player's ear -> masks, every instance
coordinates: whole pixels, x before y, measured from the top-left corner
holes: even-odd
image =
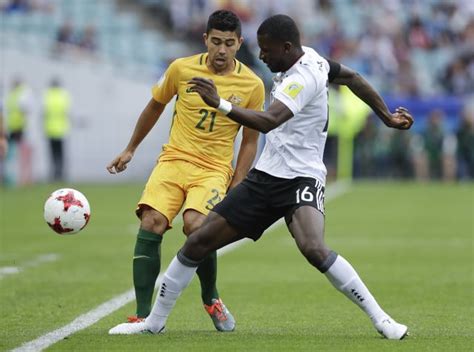
[[[207,48],[207,43],[208,37],[207,33],[203,33],[203,37],[204,43],[206,46]]]
[[[238,40],[237,50],[239,50],[241,46],[244,41],[244,38],[241,36]]]
[[[285,53],[289,53],[292,47],[292,43],[290,42],[285,42],[284,45],[284,51]]]

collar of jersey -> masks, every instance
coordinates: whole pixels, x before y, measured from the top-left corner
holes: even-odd
[[[273,81],[276,83],[281,83],[289,74],[292,70],[294,70],[297,64],[302,63],[303,58],[307,55],[305,51],[304,53],[290,68],[286,71],[277,73],[273,78]],[[304,51],[304,46],[303,49]]]

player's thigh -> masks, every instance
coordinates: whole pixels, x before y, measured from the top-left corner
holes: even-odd
[[[286,191],[285,201],[283,200],[287,209],[285,216],[285,220],[289,229],[299,246],[324,246],[324,186],[317,180],[310,178],[298,178],[293,181]]]
[[[154,169],[148,180],[138,205],[137,213],[140,217],[144,204],[160,213],[168,220],[168,227],[171,227],[172,222],[182,207],[185,197],[184,185],[186,180],[180,165],[174,162],[160,162]]]
[[[225,218],[228,223],[240,233],[254,240],[258,240],[266,229],[285,214],[278,209],[272,208],[267,196],[268,194],[268,179],[261,175],[262,173],[255,170],[251,170],[246,178],[239,184],[231,190],[227,195],[213,210]]]
[[[186,199],[184,207],[184,211],[193,210],[205,216],[225,197],[229,181],[228,175],[224,173],[212,170],[199,169],[195,167],[192,175],[186,189]]]
[[[299,249],[304,250],[322,248],[326,247],[324,240],[324,232],[325,222],[324,215],[313,206],[305,205],[295,209],[292,214],[292,221],[288,224],[288,228],[295,240]]]

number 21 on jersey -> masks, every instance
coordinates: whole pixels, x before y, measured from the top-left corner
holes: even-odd
[[[201,116],[200,120],[195,127],[202,130],[207,130],[207,129],[204,124],[209,115],[211,120],[209,126],[208,131],[211,132],[213,131],[216,116],[217,112],[210,112],[206,109],[202,109],[198,112],[202,115]]]

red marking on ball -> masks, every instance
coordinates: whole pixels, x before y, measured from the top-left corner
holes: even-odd
[[[63,228],[61,224],[60,217],[56,217],[55,219],[54,217],[54,224],[50,224],[48,221],[48,224],[56,233],[61,234],[74,231],[70,228]]]
[[[61,201],[63,202],[64,206],[64,211],[68,211],[69,207],[75,205],[83,208],[83,205],[81,201],[75,198],[74,193],[73,191],[69,191],[66,195],[56,197],[56,200]]]

